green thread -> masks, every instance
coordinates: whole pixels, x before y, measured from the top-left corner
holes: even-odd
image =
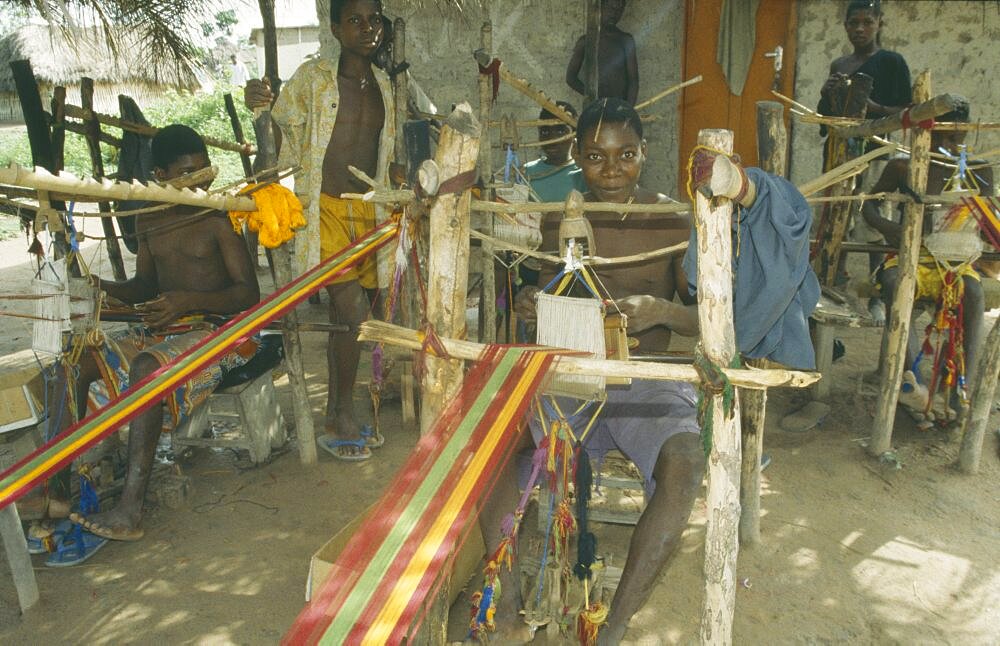
[[[697,387],[698,392],[697,407],[697,417],[701,431],[701,439],[706,458],[710,455],[713,441],[713,431],[714,425],[712,401],[717,394],[722,394],[723,410],[727,419],[731,418],[733,413],[735,397],[735,389],[723,371],[703,353],[700,345],[695,349],[694,368],[698,373],[701,380]],[[729,364],[729,368],[739,368],[742,364],[738,353]]]

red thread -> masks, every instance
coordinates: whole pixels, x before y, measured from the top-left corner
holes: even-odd
[[[493,58],[488,66],[478,65],[480,74],[491,76],[492,88],[492,97],[491,102],[495,103],[497,99],[500,83],[500,77],[499,73],[501,62],[498,58]]]

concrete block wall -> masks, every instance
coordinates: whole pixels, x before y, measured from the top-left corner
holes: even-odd
[[[1000,69],[1000,58],[996,45],[1000,38],[1000,3],[975,1],[883,0],[882,5],[885,23],[882,34],[882,47],[901,53],[908,62],[913,76],[921,70],[930,69],[932,94],[949,92],[964,95],[971,103],[973,120],[1000,122]],[[828,75],[830,62],[852,50],[843,27],[847,1],[800,0],[795,95],[799,102],[813,107],[818,103],[821,87]],[[791,175],[793,182],[798,183],[819,174],[821,167],[821,142],[817,126],[798,123],[793,126]],[[1000,148],[1000,131],[969,132],[966,140],[972,154]]]
[[[384,0],[386,15],[405,18],[407,25],[407,59],[416,78],[444,113],[454,104],[465,101],[478,107],[477,69],[471,53],[479,47],[480,27],[485,19],[492,20],[494,52],[509,68],[555,99],[568,100],[579,108],[582,100],[564,83],[565,69],[577,38],[585,32],[584,0],[490,0],[483,9],[472,5],[463,11],[435,9],[429,2],[424,6]],[[635,36],[638,51],[641,101],[679,82],[684,9],[683,0],[632,0],[619,27]],[[642,182],[645,186],[674,195],[677,184],[678,94],[658,102],[650,111],[664,118],[648,126],[649,159]],[[534,119],[539,113],[535,104],[503,85],[493,114],[509,114],[519,119]],[[328,30],[320,28],[322,50],[332,54],[337,44]],[[317,0],[317,14],[328,22],[328,0]],[[521,130],[522,142],[538,140],[535,130]],[[538,155],[537,148],[522,152],[531,160]],[[497,150],[495,166],[503,161]]]

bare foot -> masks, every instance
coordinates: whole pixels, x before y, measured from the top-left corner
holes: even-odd
[[[75,512],[69,515],[72,521],[79,524],[86,530],[98,536],[112,540],[127,541],[136,541],[144,537],[144,532],[139,526],[139,518],[116,508],[108,511],[86,516]]]

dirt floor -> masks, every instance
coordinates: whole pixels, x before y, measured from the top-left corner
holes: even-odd
[[[764,474],[762,545],[741,551],[734,635],[736,643],[1000,644],[1000,465],[997,436],[1000,414],[991,419],[980,475],[966,478],[953,469],[959,441],[940,433],[919,433],[905,415],[899,414],[893,441],[903,468],[895,470],[869,459],[863,447],[874,409],[874,386],[862,377],[876,369],[879,334],[872,329],[842,331],[848,355],[834,365],[830,417],[818,428],[801,434],[781,431],[776,421],[806,400],[802,393],[771,392],[764,448],[774,460]],[[418,437],[400,429],[399,402],[385,402],[381,421],[388,441],[371,462],[344,464],[321,452],[319,466],[307,470],[299,465],[293,441],[267,465],[249,469],[245,455],[201,450],[182,466],[195,488],[188,502],[177,511],[150,503],[145,519],[146,537],[137,543],[111,543],[82,566],[52,570],[34,556],[42,602],[21,617],[5,561],[0,558],[0,643],[149,643],[248,644],[277,642],[302,608],[310,555],[352,518],[378,498]],[[702,592],[704,503],[699,499],[678,556],[633,621],[627,640],[638,645],[697,642]],[[315,420],[321,425],[325,388],[324,335],[306,335],[306,365]],[[0,243],[4,291],[19,292],[30,275],[23,239]],[[621,526],[598,526],[599,551],[623,564],[631,529]],[[4,318],[0,353],[30,346],[30,327],[19,319]],[[99,274],[111,275],[92,243],[84,250]],[[287,379],[276,382],[287,417],[291,420]],[[323,320],[326,305],[304,307],[308,320]],[[358,384],[358,402],[368,399],[363,384]]]

